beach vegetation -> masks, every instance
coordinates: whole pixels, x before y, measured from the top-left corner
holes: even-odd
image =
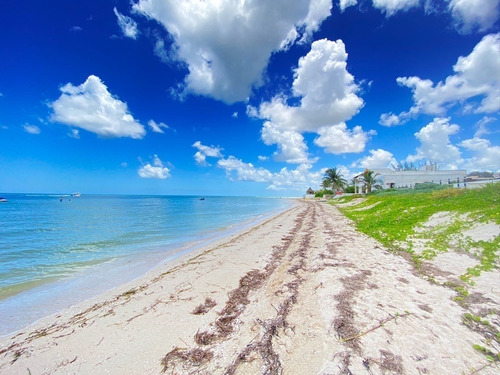
[[[351,194],[355,193],[355,187],[354,185],[350,185],[345,187],[343,192],[346,193],[351,193]]]
[[[484,354],[489,361],[491,362],[495,362],[500,360],[500,353],[495,354],[490,350],[481,345],[477,344],[474,344],[473,347],[476,350]]]
[[[404,252],[409,253],[417,269],[421,269],[422,261],[430,261],[440,253],[452,250],[466,252],[477,259],[477,264],[466,271],[460,278],[465,284],[474,285],[473,278],[480,276],[482,271],[490,271],[495,268],[499,257],[500,235],[489,241],[477,241],[463,234],[466,230],[479,223],[493,222],[500,225],[500,184],[488,184],[483,188],[470,190],[427,185],[422,189],[404,189],[393,191],[384,190],[367,194],[363,200],[353,201],[357,196],[343,197],[333,202],[345,215],[356,223],[358,230],[375,238],[392,252]],[[459,293],[456,297],[457,302],[462,302],[468,295],[466,285],[453,287]],[[431,218],[438,218],[437,222],[431,223]],[[423,248],[417,249],[418,245],[424,243]]]
[[[380,175],[378,174],[373,171],[367,169],[362,173],[363,185],[364,190],[367,194],[371,193],[372,189],[382,189],[382,186],[378,183],[380,182],[378,178],[376,178]]]
[[[347,181],[343,178],[342,174],[335,168],[330,168],[325,171],[322,183],[323,188],[329,188],[334,191],[342,190],[344,186],[347,185]]]
[[[315,193],[315,197],[317,198],[321,198],[325,195],[333,195],[335,194],[332,190],[328,189],[323,189],[321,190],[320,190]]]

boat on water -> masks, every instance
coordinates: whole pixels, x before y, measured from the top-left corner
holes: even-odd
[[[8,202],[8,200],[6,198],[0,197],[0,202]]]
[[[80,197],[81,195],[81,193],[77,192],[72,194],[71,195],[71,196],[76,197]]]

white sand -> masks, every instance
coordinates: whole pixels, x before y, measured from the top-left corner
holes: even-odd
[[[472,344],[482,344],[485,338],[462,324],[463,308],[450,299],[456,294],[450,289],[427,282],[415,273],[412,266],[403,258],[388,252],[376,241],[355,231],[353,224],[329,204],[310,201],[304,202],[258,226],[223,240],[132,283],[46,319],[15,337],[4,339],[0,344],[0,374],[159,374],[163,370],[169,374],[468,374],[483,367],[480,374],[497,374],[499,369],[473,348]],[[204,314],[195,315],[191,312],[207,298],[213,299],[217,305]],[[215,336],[206,346],[195,342],[195,335],[204,331]],[[161,360],[170,352],[165,369]],[[177,357],[171,351],[177,347]]]

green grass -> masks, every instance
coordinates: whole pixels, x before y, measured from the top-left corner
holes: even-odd
[[[453,245],[464,251],[471,251],[475,249],[480,260],[479,264],[461,277],[463,281],[471,282],[471,278],[477,276],[483,271],[487,271],[492,269],[497,258],[500,245],[500,237],[491,242],[475,241],[462,235],[463,232],[476,222],[487,222],[492,221],[500,225],[500,183],[488,185],[481,189],[474,189],[470,190],[451,188],[424,189],[418,190],[407,189],[388,191],[380,191],[367,195],[362,203],[351,206],[338,206],[342,212],[356,223],[358,230],[375,238],[392,251],[405,251],[411,254],[416,266],[419,266],[422,260],[430,260],[440,252],[446,252]],[[440,212],[446,212],[450,222],[423,230],[418,230],[433,215]],[[423,239],[427,241],[423,252],[419,254],[415,253],[413,239]],[[342,198],[331,202],[333,204],[347,203],[361,196],[357,195]]]
[[[462,214],[467,214],[471,220],[484,222],[493,221],[500,225],[500,184],[490,184],[482,189],[466,190],[456,189],[434,190],[430,191],[406,190],[391,192],[386,194],[378,193],[367,195],[365,201],[358,205],[339,208],[345,215],[355,221],[359,230],[374,237],[387,246],[392,247],[396,241],[404,241],[410,235],[415,233],[415,228],[424,223],[434,214],[443,211],[450,212],[452,216],[457,218]],[[333,203],[345,203],[361,196],[350,196],[333,201]],[[461,230],[461,224],[457,223],[453,231]],[[375,206],[366,210],[357,210],[360,208],[375,205]]]

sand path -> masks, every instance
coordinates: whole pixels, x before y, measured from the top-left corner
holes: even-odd
[[[387,251],[376,241],[355,231],[353,224],[334,207],[321,202],[300,202],[291,209],[253,228],[200,250],[190,258],[180,259],[168,269],[157,270],[130,284],[44,320],[16,336],[2,340],[0,348],[0,374],[219,374],[495,374],[499,370],[471,346],[482,342],[482,336],[462,324],[463,309],[451,299],[453,291],[423,280],[406,260]]]

